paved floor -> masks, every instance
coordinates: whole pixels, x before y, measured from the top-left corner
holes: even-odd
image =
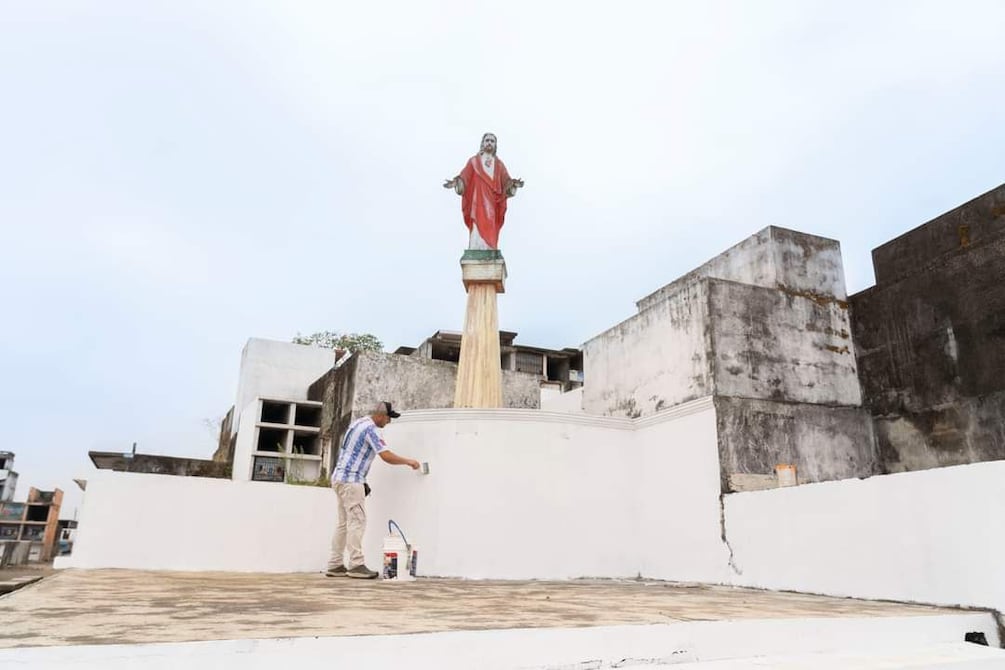
[[[41,579],[53,573],[51,567],[45,565],[37,567],[28,567],[6,568],[0,569],[0,596],[4,595],[24,587]]]
[[[27,566],[7,567],[0,569],[0,579],[7,580],[24,577],[39,576],[45,577],[54,574],[56,571],[51,567],[51,563],[47,564],[31,564]]]
[[[770,619],[804,617],[923,616],[957,612],[944,608],[721,587],[637,581],[507,582],[423,579],[410,583],[368,581],[300,574],[193,573],[110,570],[65,570],[0,598],[0,647],[197,641],[256,638],[383,634],[540,627],[575,627],[737,619]]]

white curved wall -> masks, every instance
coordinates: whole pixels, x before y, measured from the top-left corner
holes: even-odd
[[[410,412],[383,431],[392,451],[430,463],[430,475],[421,475],[403,467],[374,463],[369,479],[374,492],[368,502],[369,524],[363,547],[372,568],[378,565],[389,518],[395,520],[420,550],[419,569],[422,574],[476,578],[528,579],[647,576],[689,580],[725,580],[727,553],[719,535],[719,474],[715,435],[715,413],[710,399],[687,404],[642,421],[520,410],[433,410]]]
[[[368,480],[375,491],[368,501],[369,522],[364,544],[368,565],[379,568],[388,518],[394,518],[420,550],[421,575],[524,579],[651,576],[672,579],[719,581],[725,578],[725,552],[719,534],[719,479],[713,403],[705,398],[640,421],[533,410],[430,410],[410,412],[384,430],[391,449],[430,463],[429,476],[375,461]],[[337,515],[332,490],[277,484],[101,471],[88,482],[74,554],[60,559],[56,567],[201,570],[322,571]]]

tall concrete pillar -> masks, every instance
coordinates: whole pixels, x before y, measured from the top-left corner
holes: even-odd
[[[497,303],[497,294],[503,293],[506,274],[505,261],[498,250],[467,250],[461,260],[462,278],[468,296],[464,328],[462,338],[454,405],[455,408],[502,408],[501,354],[500,350]]]

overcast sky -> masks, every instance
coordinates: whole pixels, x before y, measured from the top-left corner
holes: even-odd
[[[849,292],[873,284],[870,249],[1005,181],[1005,2],[521,2],[101,2],[66,2],[0,1],[0,288],[3,298],[0,359],[3,448],[16,452],[20,500],[31,486],[72,492],[63,515],[70,518],[79,498],[70,478],[92,473],[87,450],[127,450],[135,440],[141,452],[210,457],[216,440],[201,423],[224,414],[234,400],[241,347],[251,336],[280,339],[321,329],[374,333],[388,349],[417,344],[437,329],[461,329],[465,300],[457,262],[466,243],[458,198],[439,185],[460,170],[486,130],[498,134],[500,158],[527,185],[512,202],[500,240],[510,274],[499,323],[531,346],[574,347],[633,313],[633,302],[766,226],[777,225],[841,240]]]

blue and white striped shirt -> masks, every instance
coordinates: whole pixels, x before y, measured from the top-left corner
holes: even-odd
[[[376,455],[386,449],[386,445],[378,433],[377,428],[371,417],[364,416],[351,423],[344,437],[335,468],[331,477],[332,482],[347,483],[364,483],[371,465]]]

